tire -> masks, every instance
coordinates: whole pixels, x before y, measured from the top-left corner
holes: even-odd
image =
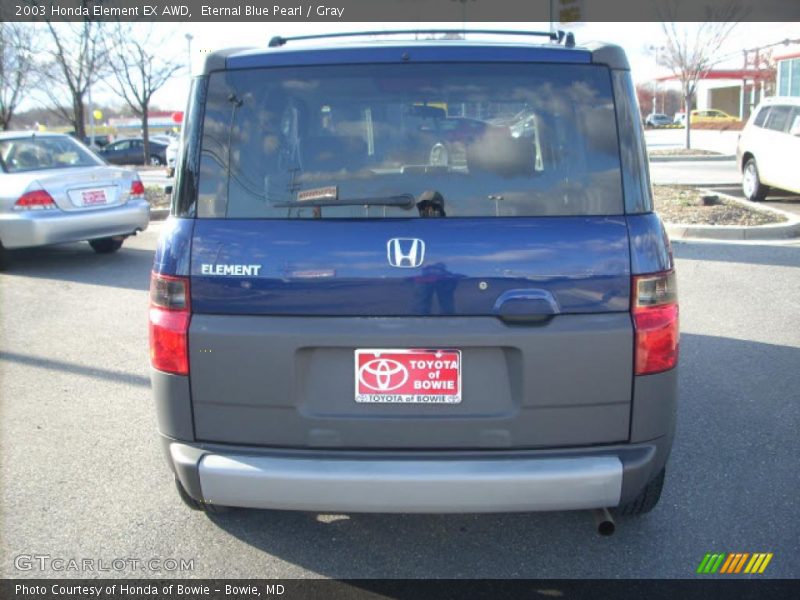
[[[88,241],[90,245],[97,254],[108,254],[116,252],[122,247],[124,239],[118,238],[102,238],[100,239],[92,240]]]
[[[436,143],[431,149],[429,155],[429,164],[436,166],[450,166],[450,153],[446,145],[442,143]]]
[[[0,272],[4,271],[8,265],[8,253],[0,242]]]
[[[220,506],[203,502],[196,500],[190,496],[181,483],[177,476],[174,476],[174,481],[180,498],[186,506],[192,510],[204,512],[208,514],[218,514],[230,511],[229,507]]]
[[[754,202],[759,202],[765,199],[769,192],[769,187],[761,183],[755,159],[750,157],[745,164],[742,173],[742,191],[747,199]]]
[[[665,469],[664,467],[655,478],[650,481],[647,485],[635,499],[619,507],[616,512],[622,516],[631,516],[645,514],[651,511],[659,502],[662,492],[665,479]]]

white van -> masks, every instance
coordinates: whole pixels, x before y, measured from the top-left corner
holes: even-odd
[[[745,197],[752,201],[763,201],[770,192],[770,188],[777,188],[800,194],[800,172],[797,168],[797,158],[800,154],[800,97],[770,97],[764,99],[751,116],[740,136],[737,148],[737,157],[742,176],[742,186]]]

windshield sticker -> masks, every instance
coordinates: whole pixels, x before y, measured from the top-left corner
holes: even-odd
[[[328,187],[317,188],[306,190],[301,190],[297,192],[297,201],[299,202],[324,199],[329,200],[338,200],[338,186],[326,186]]]

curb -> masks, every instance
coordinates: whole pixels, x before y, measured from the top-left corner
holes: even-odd
[[[657,155],[655,156],[649,156],[649,162],[704,162],[733,161],[737,160],[735,155],[699,155],[693,156]]]
[[[735,202],[751,209],[778,214],[787,218],[787,222],[773,224],[752,226],[720,225],[702,225],[665,223],[665,227],[670,239],[722,240],[782,240],[800,237],[800,217],[792,213],[771,207],[752,203],[730,195],[698,187],[699,192],[717,195],[729,201]]]
[[[700,182],[698,183],[655,183],[652,185],[658,185],[673,186],[686,187],[698,190],[703,190],[715,195],[723,196],[727,199],[736,200],[740,200],[740,199],[732,197],[718,191],[719,188],[734,187],[739,187],[741,182],[731,182],[727,183],[721,182]],[[753,207],[749,203],[748,206]],[[786,213],[784,216],[788,216]]]

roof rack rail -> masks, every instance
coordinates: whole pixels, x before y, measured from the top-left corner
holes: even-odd
[[[412,34],[480,34],[547,37],[551,40],[561,43],[565,36],[572,39],[574,46],[574,37],[572,33],[566,34],[561,30],[556,32],[540,31],[532,31],[477,29],[435,29],[417,30],[410,29],[406,30],[361,31],[353,32],[341,32],[325,34],[315,34],[289,37],[275,36],[270,39],[268,47],[280,47],[291,41],[300,41],[318,39],[371,36],[378,36]]]

